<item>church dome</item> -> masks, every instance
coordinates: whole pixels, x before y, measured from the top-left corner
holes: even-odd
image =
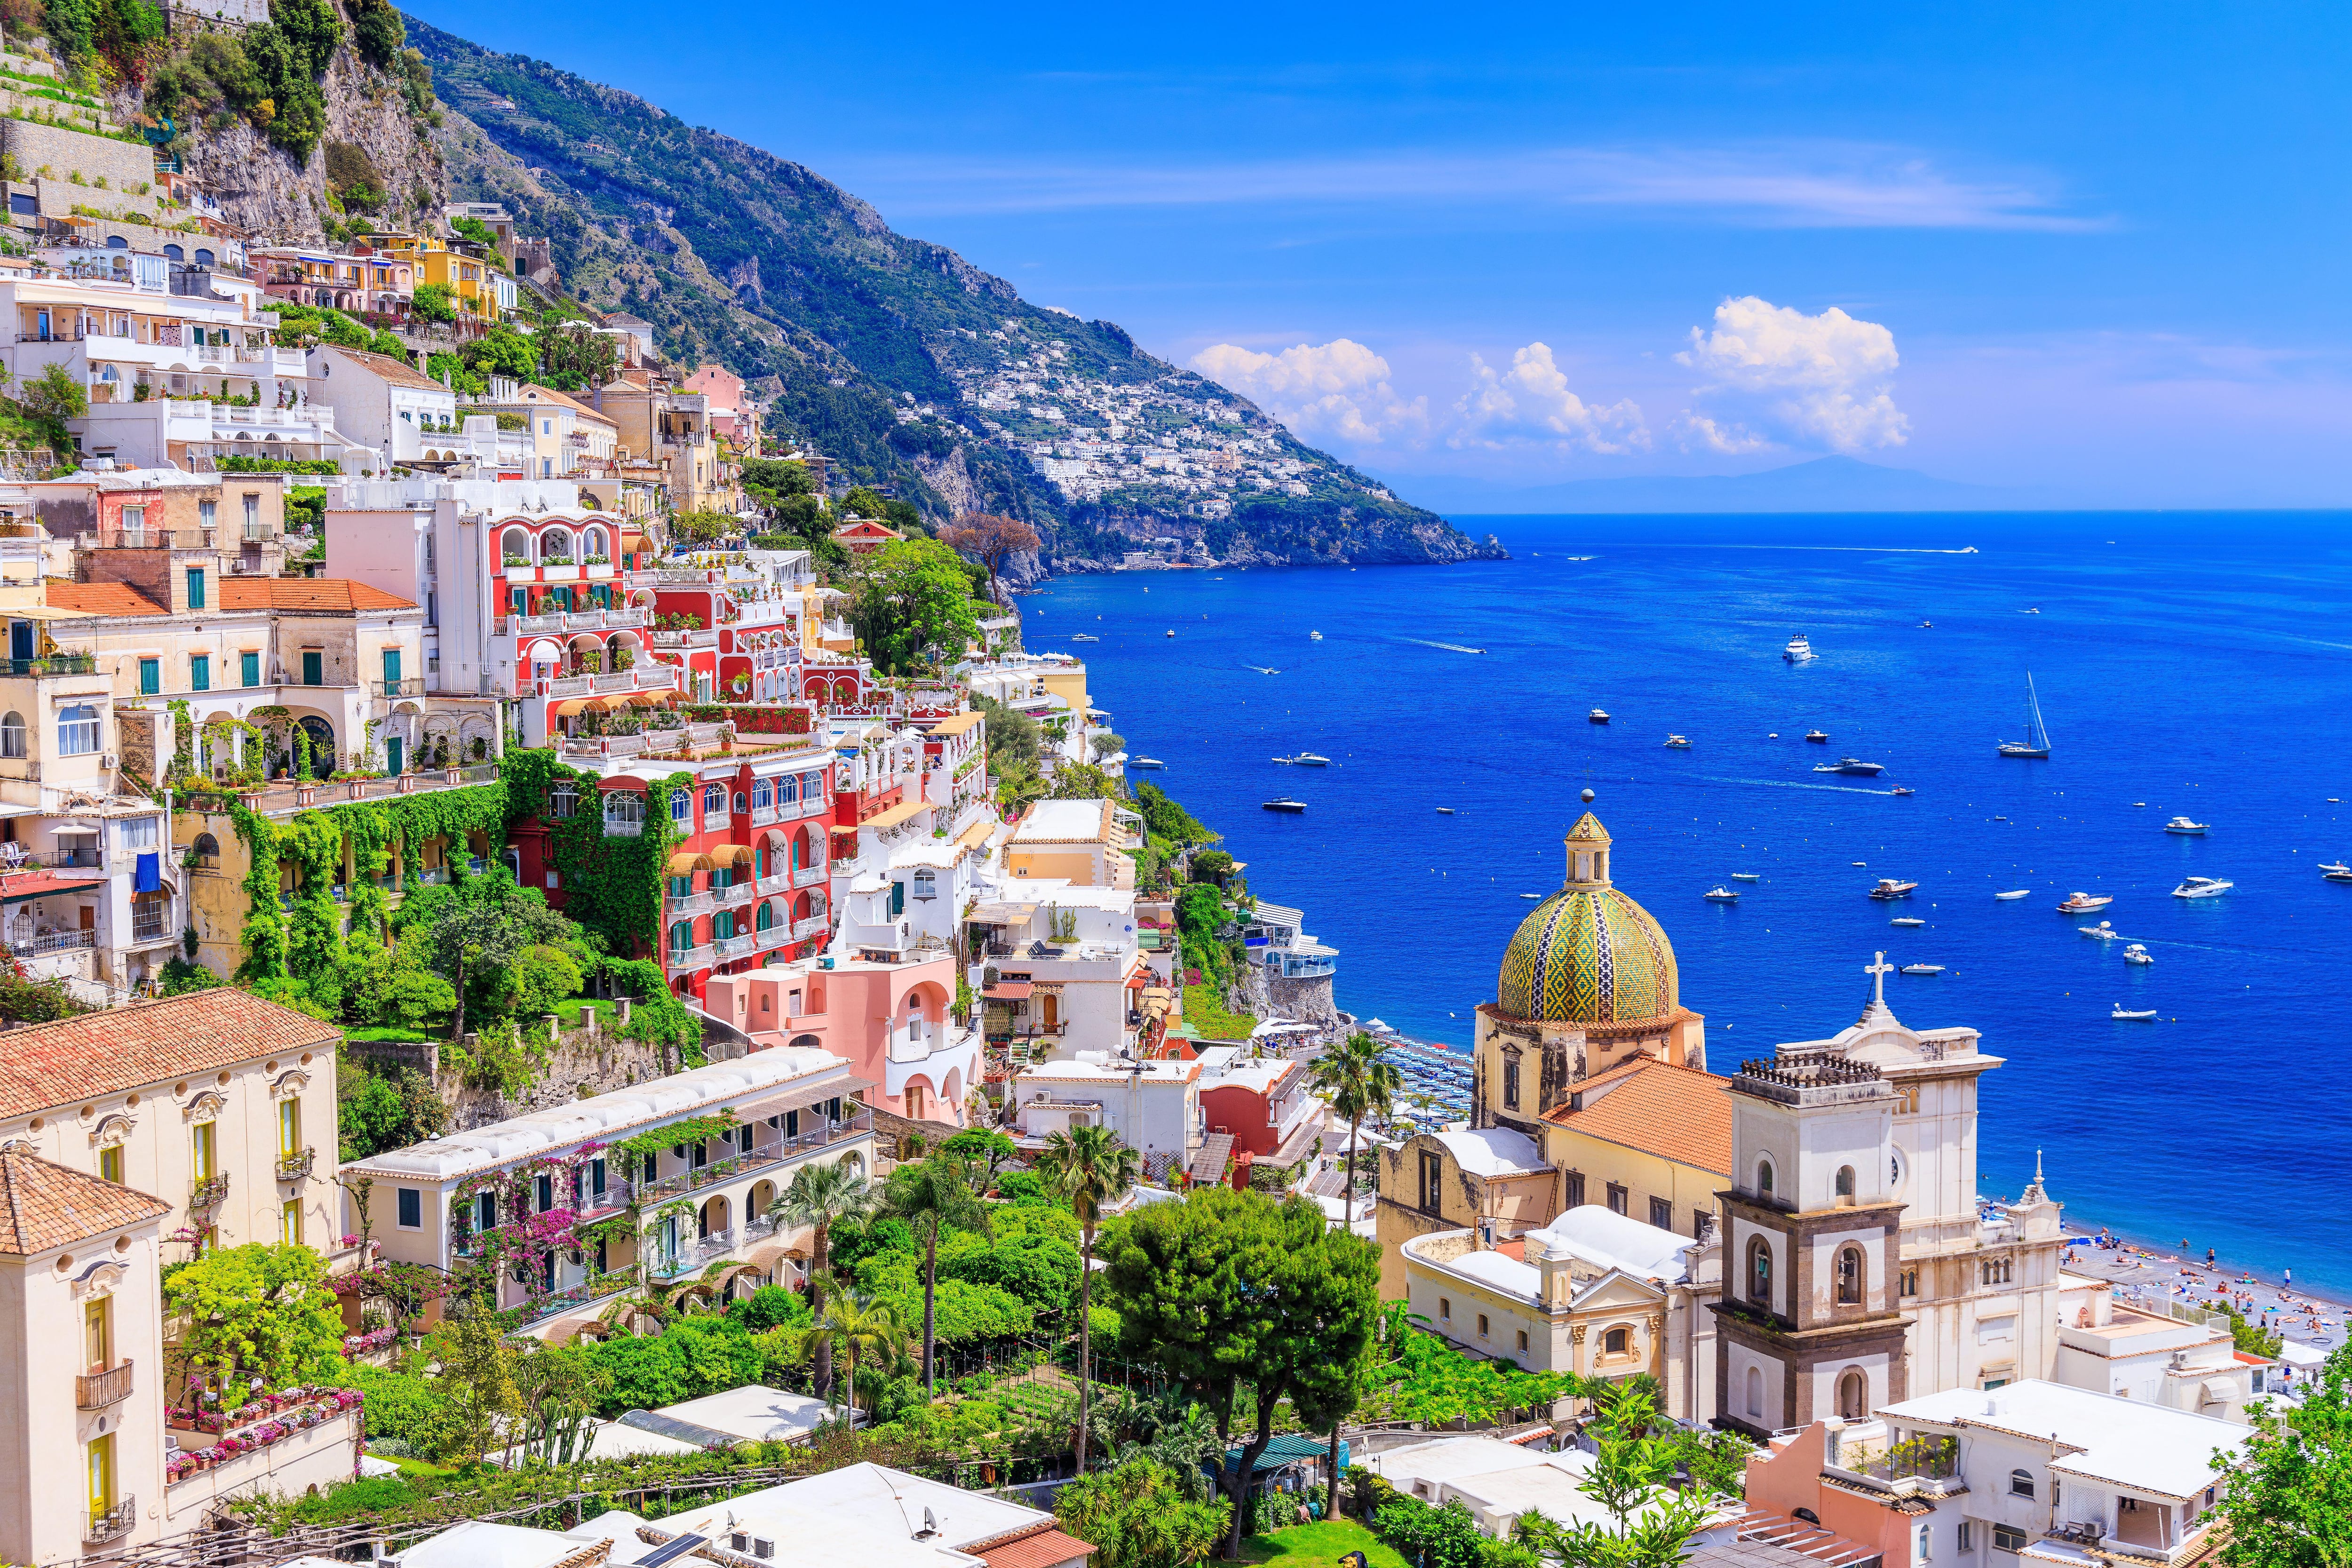
[[[1602,1025],[1628,1023],[1670,1015],[1679,1009],[1677,960],[1659,923],[1635,901],[1609,884],[1609,837],[1589,811],[1568,836],[1569,878],[1565,886],[1527,915],[1507,948],[1498,978],[1497,1010],[1519,1020]]]

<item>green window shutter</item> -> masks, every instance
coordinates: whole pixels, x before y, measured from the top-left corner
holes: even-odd
[[[398,647],[388,647],[382,652],[383,679],[388,683],[394,685],[401,679],[402,653]]]
[[[315,650],[302,652],[302,683],[307,686],[319,686],[323,684],[322,652]]]
[[[160,691],[160,658],[142,658],[139,662],[139,688],[142,695],[157,695]]]
[[[241,685],[249,688],[262,685],[259,652],[248,651],[239,654]]]
[[[205,655],[193,655],[190,659],[191,689],[197,692],[210,689],[209,670],[209,657]]]
[[[186,570],[188,609],[200,610],[206,608],[205,574],[203,568],[192,567]]]

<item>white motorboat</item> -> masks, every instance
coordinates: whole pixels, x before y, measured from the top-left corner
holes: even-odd
[[[2165,825],[2164,831],[2169,834],[2183,836],[2204,836],[2208,833],[2210,825],[2197,822],[2184,816],[2176,816]]]
[[[2031,889],[2015,889],[1999,892],[1994,895],[1997,900],[2007,901],[2021,900],[2030,896]]]
[[[1898,797],[1906,797],[1916,795],[1916,789],[1905,786],[1895,786],[1890,792],[1892,795]]]
[[[1598,725],[1606,725],[1611,721],[1610,716],[1605,710],[1597,707],[1590,710],[1587,721]]]
[[[1524,892],[1518,896],[1527,900],[1538,900],[1545,897],[1544,894],[1534,892]]]
[[[2158,1016],[2158,1011],[2154,1009],[2137,1010],[2126,1009],[2117,1005],[2111,1012],[2111,1018],[2119,1021],[2154,1021]]]
[[[2344,869],[2330,870],[2324,873],[2324,879],[2333,882],[2352,883],[2352,868]]]
[[[2235,884],[2230,880],[2191,876],[2173,889],[2173,896],[2184,899],[2202,899],[2219,896],[2231,889]]]
[[[1874,777],[1884,771],[1884,764],[1867,762],[1850,756],[1840,759],[1836,763],[1816,764],[1811,770],[1818,773],[1832,773],[1844,775]]]
[[[1164,769],[1166,765],[1163,760],[1147,757],[1131,757],[1125,765],[1129,768],[1133,769],[1158,770]]]
[[[1691,743],[1686,737],[1679,734],[1670,734],[1663,743],[1665,749],[1690,749]]]
[[[1438,806],[1434,808],[1438,814],[1448,815],[1455,815],[1455,808],[1442,806]]]
[[[1307,808],[1306,804],[1287,797],[1283,797],[1262,803],[1262,808],[1269,811],[1288,814],[1302,814]]]
[[[2091,912],[2104,908],[2112,903],[2114,897],[2106,895],[2095,895],[2077,890],[2055,908],[2061,912],[2074,914]]]
[[[2096,940],[2110,941],[2118,939],[2120,935],[2108,921],[2103,921],[2096,925],[2078,928],[2078,934]]]
[[[1318,767],[1330,766],[1330,758],[1308,752],[1301,752],[1291,760],[1297,765]]]
[[[2126,963],[2140,965],[2149,965],[2155,963],[2153,956],[2148,953],[2143,944],[2134,943],[2127,946],[2122,956]]]
[[[1925,963],[1915,963],[1902,966],[1899,973],[1906,974],[1919,975],[1937,974],[1944,972],[1945,966],[1939,964]]]
[[[1889,900],[1908,897],[1915,891],[1917,886],[1917,882],[1894,878],[1881,878],[1874,888],[1871,889],[1868,896],[1874,900]]]
[[[1100,640],[1098,637],[1091,634],[1078,633],[1080,634],[1072,634],[1070,640],[1076,642],[1097,643]]]
[[[1783,655],[1784,660],[1792,664],[1811,661],[1815,656],[1808,638],[1804,634],[1800,633],[1791,637],[1784,647]]]
[[[1310,630],[1309,636],[1311,640],[1320,641],[1324,640],[1323,634],[1318,630]]]
[[[1740,896],[1738,891],[1718,885],[1703,895],[1707,900],[1729,903],[1738,901]]]
[[[2352,866],[2339,861],[2331,863],[2320,863],[2316,868],[2324,875],[2330,875],[2338,873],[2352,874]]]
[[[1736,880],[1752,882],[1760,881],[1760,873],[1730,873],[1731,879]]]
[[[2047,759],[2051,754],[2050,739],[2039,708],[2031,674],[2027,673],[2029,691],[2025,722],[2026,739],[2021,742],[2001,741],[1998,746],[1998,754],[2001,757]]]
[[[1897,917],[1889,921],[1892,926],[1906,928],[1916,928],[1924,927],[1927,922],[1921,917]]]
[[[1803,738],[1806,742],[1813,743],[1826,744],[1830,738],[1827,732],[1815,729],[1808,731]]]

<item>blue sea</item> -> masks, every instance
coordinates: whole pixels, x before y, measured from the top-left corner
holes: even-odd
[[[1463,1049],[1529,893],[1553,889],[1583,788],[1615,839],[1614,880],[1660,920],[1679,953],[1683,1003],[1705,1014],[1716,1068],[1851,1025],[1866,999],[1872,953],[1947,966],[1939,976],[1888,976],[1890,1005],[1915,1026],[1972,1026],[2008,1064],[1983,1079],[1980,1182],[1988,1196],[2016,1194],[2040,1158],[2072,1221],[2170,1247],[2182,1241],[2260,1274],[2351,1293],[2352,884],[2327,884],[2316,868],[2352,850],[2352,517],[2337,514],[2099,514],[1463,519],[1465,531],[1497,533],[1513,559],[1454,566],[1149,572],[1054,579],[1023,601],[1028,647],[1084,655],[1094,697],[1135,752],[1166,760],[1155,781],[1223,836],[1258,896],[1305,908],[1309,931],[1339,950],[1339,1006]],[[2053,905],[2074,889],[2110,894],[2118,942],[2086,941]],[[2048,762],[1999,759],[1995,743],[2021,736],[2029,670],[2055,748]],[[1877,780],[1814,774],[1815,763],[1849,754],[1886,765]],[[2169,896],[2186,874],[2231,879],[2235,890],[2204,901]],[[1889,906],[1864,896],[1881,875],[1917,879],[1915,898]],[[1336,760],[1324,771],[1270,763],[1304,749]],[[2203,839],[2165,834],[2176,813],[2212,826]],[[1819,657],[1791,667],[1780,652],[1801,631]],[[1296,817],[1259,808],[1286,792],[1309,805]],[[2155,1023],[2111,1020],[2116,1005],[2158,1011]],[[2126,966],[2124,942],[2144,942],[2155,964]],[[1720,882],[1743,890],[1737,906],[1703,900]]]

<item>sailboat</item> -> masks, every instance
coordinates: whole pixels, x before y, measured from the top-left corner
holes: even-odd
[[[2000,742],[1997,752],[2003,757],[2047,759],[2051,754],[2050,739],[2041,713],[2030,672],[2028,672],[2027,740],[2021,742]]]

